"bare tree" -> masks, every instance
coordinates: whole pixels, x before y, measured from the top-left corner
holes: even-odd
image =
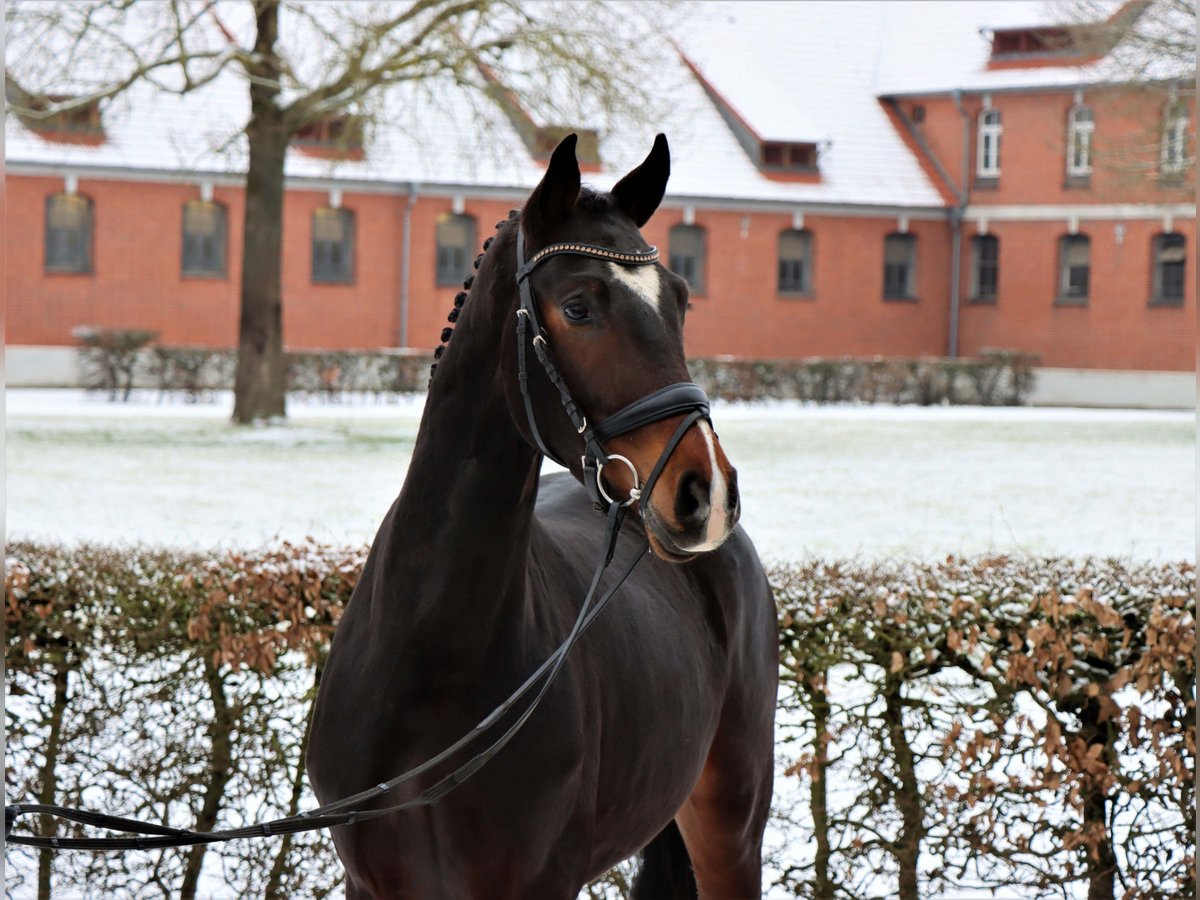
[[[1195,166],[1195,117],[1187,113],[1195,97],[1197,73],[1197,8],[1193,0],[1131,0],[1117,5],[1109,0],[1068,0],[1050,5],[1058,17],[1069,26],[1073,43],[1082,53],[1104,59],[1109,82],[1128,85],[1122,111],[1134,120],[1146,122],[1146,129],[1124,141],[1098,150],[1111,169],[1124,174],[1131,184],[1162,174],[1168,155],[1174,176],[1169,182],[1189,191]],[[1144,114],[1149,106],[1154,115]]]
[[[49,4],[17,0],[8,6],[7,101],[10,110],[27,121],[70,114],[112,102],[134,86],[147,84],[173,95],[199,91],[230,72],[244,78],[251,109],[242,131],[246,153],[245,217],[238,354],[233,420],[240,423],[285,415],[286,366],[282,340],[281,262],[285,158],[289,145],[301,130],[344,115],[358,127],[379,113],[391,88],[415,86],[433,94],[450,90],[466,95],[472,103],[520,101],[553,124],[597,123],[601,128],[642,120],[666,101],[652,90],[657,57],[636,51],[679,10],[671,5],[507,0],[420,0],[320,3],[277,0],[122,0]],[[403,117],[405,109],[389,109],[390,116]]]

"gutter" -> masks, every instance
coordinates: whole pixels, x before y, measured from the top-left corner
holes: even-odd
[[[397,345],[401,350],[408,347],[408,326],[410,302],[411,234],[412,228],[412,212],[417,200],[417,185],[409,183],[407,193],[407,198],[403,209],[402,222],[400,281],[398,338]]]
[[[962,225],[969,198],[969,173],[971,124],[970,117],[962,103],[962,91],[955,91],[953,97],[955,106],[963,120],[961,180],[958,189],[958,203],[951,211],[950,220],[952,236],[951,261],[951,280],[949,300],[948,344],[947,353],[948,358],[957,358],[959,351],[959,330],[961,291],[962,251]]]

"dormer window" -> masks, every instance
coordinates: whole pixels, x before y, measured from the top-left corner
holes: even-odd
[[[1031,28],[998,30],[993,33],[992,48],[992,59],[1019,56],[1057,56],[1068,55],[1077,50],[1071,32],[1065,27],[1046,27],[1044,28]]]
[[[361,118],[346,114],[338,114],[325,117],[309,123],[298,129],[291,144],[306,154],[329,158],[362,159],[363,147],[363,122]]]
[[[543,161],[548,161],[553,151],[567,135],[573,133],[577,134],[576,156],[581,168],[585,171],[598,169],[601,163],[599,151],[599,135],[595,130],[576,126],[533,126],[528,141],[533,157]]]
[[[993,179],[1000,176],[1000,147],[1002,132],[1002,123],[1001,114],[998,110],[988,107],[981,111],[978,121],[977,170],[978,177]]]
[[[59,111],[48,111],[77,99],[66,95],[48,95],[40,98],[33,98],[28,101],[28,111],[20,115],[26,126],[43,137],[63,141],[77,141],[96,144],[104,139],[104,132],[99,101],[94,99]]]
[[[762,143],[762,167],[769,170],[811,172],[817,170],[817,150],[816,144],[766,141]]]

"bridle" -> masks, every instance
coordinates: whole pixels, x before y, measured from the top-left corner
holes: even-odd
[[[591,425],[574,400],[564,379],[555,364],[547,333],[540,322],[530,277],[536,267],[553,256],[566,255],[589,257],[625,266],[654,265],[660,258],[656,247],[641,251],[625,252],[579,242],[556,243],[543,248],[526,261],[524,233],[519,220],[516,225],[517,280],[520,299],[517,314],[518,379],[531,436],[542,454],[567,468],[566,463],[549,449],[538,426],[529,385],[526,345],[530,343],[550,382],[558,390],[563,407],[576,430],[584,438],[585,448],[581,460],[583,482],[596,509],[606,511],[615,502],[604,487],[603,467],[615,459],[627,466],[632,474],[632,486],[628,498],[619,505],[626,508],[642,498],[648,499],[665,465],[689,428],[701,418],[708,420],[710,413],[708,398],[699,386],[690,382],[673,383],[635,400],[601,422]],[[680,414],[684,415],[643,485],[639,486],[639,476],[633,463],[623,455],[607,453],[604,442],[651,423]]]
[[[600,581],[614,556],[624,514],[633,503],[648,498],[665,465],[689,428],[700,419],[709,417],[708,397],[693,383],[675,383],[651,392],[595,425],[590,425],[575,403],[556,365],[539,319],[529,275],[541,262],[555,255],[585,256],[628,266],[652,265],[660,259],[657,249],[628,253],[582,243],[552,243],[525,261],[523,234],[518,220],[516,238],[520,303],[517,311],[518,377],[531,434],[540,453],[566,466],[548,447],[537,425],[528,384],[526,345],[530,342],[551,383],[558,389],[563,406],[586,446],[582,459],[585,486],[596,508],[606,513],[607,525],[603,551],[571,630],[556,650],[514,692],[467,733],[418,766],[352,796],[291,816],[223,831],[200,832],[51,804],[15,804],[5,806],[5,837],[7,842],[53,850],[72,849],[99,851],[164,848],[219,843],[245,838],[284,835],[365,821],[417,807],[433,806],[479,770],[513,739],[538,706],[561,669],[572,647],[620,588],[649,549],[645,540],[597,602]],[[443,763],[488,731],[541,682],[530,703],[495,741],[409,800],[383,807],[362,807]],[[641,486],[633,463],[622,455],[606,453],[602,442],[679,413],[684,415],[645,482]],[[39,814],[134,835],[120,838],[64,838],[10,834],[18,817]],[[603,467],[615,459],[630,467],[634,483],[627,500],[615,502],[602,484]]]

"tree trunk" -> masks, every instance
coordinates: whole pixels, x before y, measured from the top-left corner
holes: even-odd
[[[817,847],[814,863],[814,900],[833,900],[834,890],[829,874],[830,844],[828,817],[828,722],[830,711],[828,696],[823,688],[809,688],[811,711],[813,715],[814,739],[813,747],[814,764],[810,787],[810,810],[812,816]]]
[[[908,741],[902,718],[903,706],[900,682],[888,684],[885,690],[885,719],[887,723],[889,742],[893,752],[899,784],[895,799],[897,808],[901,816],[901,829],[894,843],[894,854],[899,866],[899,884],[898,897],[902,900],[918,900],[918,866],[921,842],[924,834],[920,787],[915,770],[915,756]]]
[[[226,786],[232,774],[232,734],[235,724],[225,691],[225,686],[219,671],[209,655],[205,657],[205,678],[213,705],[213,719],[209,726],[211,753],[208,784],[200,813],[197,818],[195,828],[198,832],[214,830],[222,803]],[[207,845],[199,843],[189,851],[180,893],[181,900],[195,900],[198,882]]]
[[[55,804],[57,789],[57,766],[62,737],[62,723],[68,703],[69,667],[64,659],[56,667],[54,675],[54,698],[51,710],[50,731],[48,736],[42,773],[39,800],[40,804],[49,805]],[[39,855],[38,886],[38,900],[49,900],[52,896],[52,865],[56,852],[49,850],[42,850]],[[53,836],[56,830],[55,820],[49,816],[43,816],[40,831],[43,836]]]
[[[1094,843],[1089,840],[1086,845],[1086,860],[1088,883],[1088,900],[1113,900],[1116,890],[1115,878],[1117,864],[1108,828],[1107,813],[1107,797],[1105,787],[1098,779],[1085,775],[1083,790],[1083,825],[1086,833],[1103,835]],[[1100,758],[1107,763],[1113,759],[1114,751],[1111,745],[1109,725],[1099,721],[1100,708],[1097,700],[1089,699],[1080,711],[1081,735],[1089,749],[1098,744],[1104,746]]]
[[[291,135],[278,102],[280,65],[275,49],[279,10],[275,2],[259,3],[254,65],[249,66],[251,117],[246,130],[249,150],[249,165],[246,182],[238,356],[235,383],[234,423],[243,424],[286,415],[286,361],[283,350],[281,276],[285,155]]]

